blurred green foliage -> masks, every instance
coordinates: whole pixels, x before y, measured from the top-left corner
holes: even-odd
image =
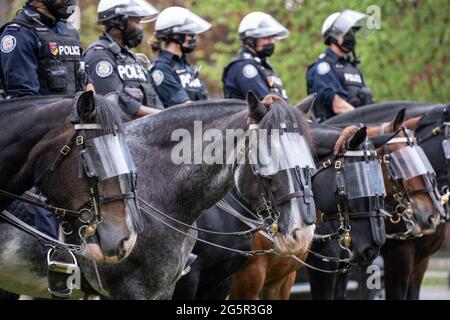
[[[377,5],[381,10],[381,28],[365,38],[358,38],[357,52],[362,61],[361,67],[366,81],[373,91],[377,101],[405,99],[410,100],[450,103],[450,0],[339,0],[331,1],[309,0],[161,0],[149,1],[160,10],[172,5],[185,6],[204,17],[213,24],[213,28],[200,37],[198,50],[190,57],[191,61],[201,68],[201,75],[206,80],[211,96],[222,97],[221,76],[224,67],[240,47],[237,31],[240,20],[248,13],[254,11],[261,11],[271,14],[291,31],[290,37],[280,42],[274,55],[271,60],[284,82],[293,104],[306,94],[305,70],[325,48],[321,35],[321,28],[324,20],[330,14],[347,8],[366,13],[370,5]],[[79,0],[82,12],[80,32],[83,44],[86,46],[97,38],[102,28],[96,24],[96,8],[98,0]],[[150,47],[153,31],[153,22],[146,26],[147,35],[145,44],[141,45],[138,49],[152,57]],[[22,1],[14,1],[14,5],[21,5]]]

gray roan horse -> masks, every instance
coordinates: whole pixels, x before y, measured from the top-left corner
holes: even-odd
[[[242,189],[253,188],[255,194],[267,194],[263,187],[259,185],[250,165],[222,164],[176,164],[171,161],[172,152],[179,143],[170,136],[177,129],[183,129],[194,137],[194,121],[201,121],[204,130],[213,129],[223,134],[217,138],[209,138],[210,143],[217,147],[225,144],[225,133],[227,129],[235,129],[233,141],[234,150],[247,150],[242,148],[245,132],[249,127],[249,123],[258,123],[262,120],[271,127],[284,121],[286,113],[299,113],[293,107],[279,103],[274,103],[269,111],[261,104],[253,94],[249,94],[247,102],[230,100],[210,101],[178,106],[165,111],[155,116],[142,118],[129,124],[126,131],[127,142],[139,173],[138,188],[140,196],[145,202],[141,208],[150,214],[143,216],[144,228],[131,255],[122,263],[114,266],[103,264],[98,266],[101,281],[96,281],[95,273],[88,261],[80,261],[86,285],[104,293],[108,292],[112,299],[154,299],[159,297],[179,279],[195,241],[165,224],[169,224],[185,233],[196,234],[187,227],[170,219],[170,217],[191,226],[201,213],[224,197],[238,180]],[[40,296],[46,296],[46,291],[35,287],[36,280],[43,281],[42,266],[39,265],[41,259],[36,259],[38,248],[34,240],[24,234],[7,228],[0,233],[10,232],[15,241],[0,250],[0,254],[14,250],[23,263],[30,266],[26,274],[17,274],[9,276],[26,280],[13,287],[2,286],[11,291]],[[278,220],[278,232],[273,234],[277,244],[276,251],[282,254],[294,254],[306,250],[313,235],[314,225],[302,225],[300,217],[292,217],[290,210],[282,210]],[[147,204],[164,212],[167,216],[163,217]],[[303,124],[297,123],[298,128],[305,128]],[[203,141],[203,147],[208,143]]]
[[[26,153],[28,159],[23,167],[7,180],[4,188],[10,192],[22,193],[36,183],[55,207],[51,211],[58,214],[65,226],[66,240],[69,244],[87,243],[81,247],[81,255],[96,262],[111,263],[118,263],[127,257],[133,249],[137,236],[136,229],[139,225],[139,213],[132,192],[125,195],[125,189],[132,191],[135,184],[131,181],[117,177],[112,177],[106,181],[97,180],[97,176],[88,176],[88,172],[83,169],[80,161],[81,153],[87,150],[91,142],[98,139],[117,138],[123,134],[123,126],[119,115],[112,104],[105,99],[88,92],[82,94],[76,99],[63,99],[48,105],[31,105],[22,100],[28,107],[16,106],[17,110],[10,110],[9,117],[18,117],[17,113],[21,114],[26,123],[28,114],[34,119],[45,122],[45,116],[49,111],[59,115],[47,115],[49,122],[45,125],[36,124],[37,129],[31,130],[9,128],[11,132],[5,132],[5,137],[11,138],[10,145],[1,152],[2,158],[9,162],[15,159],[19,162]],[[22,239],[28,241],[32,248],[36,248],[38,242],[9,224],[1,223],[0,240],[2,248],[0,256],[0,286],[13,290],[32,280],[25,274],[38,272],[45,275],[46,268],[43,262],[38,268],[22,258],[17,251],[21,251]],[[28,146],[34,138],[27,136],[34,134],[40,135],[42,139],[30,150],[12,151],[19,146]],[[32,251],[27,258],[45,262],[38,251]],[[47,282],[45,278],[36,285],[46,291]],[[12,142],[15,133],[17,145]],[[18,275],[15,279],[11,274]]]

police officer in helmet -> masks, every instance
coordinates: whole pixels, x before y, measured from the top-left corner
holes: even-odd
[[[75,95],[75,93],[84,89],[86,85],[85,67],[81,57],[81,45],[78,33],[73,26],[65,22],[75,10],[76,0],[28,0],[21,10],[17,14],[14,19],[3,26],[0,32],[0,77],[5,96],[14,98],[22,96],[37,95]]]
[[[156,113],[163,107],[152,86],[147,69],[130,49],[139,46],[143,39],[143,32],[142,23],[154,21],[160,12],[144,0],[101,0],[98,6],[98,22],[104,25],[105,30],[98,40],[89,46],[85,54],[85,60],[97,93],[104,95],[118,91],[119,104],[130,117],[138,117]]]
[[[356,39],[357,32],[368,32],[367,25],[367,15],[350,10],[344,10],[346,11],[334,13],[327,18],[324,23],[322,29],[325,44],[328,46],[327,50],[319,56],[318,60],[308,68],[307,77],[308,93],[317,92],[318,96],[316,104],[313,111],[313,114],[317,122],[321,122],[338,114],[350,111],[357,107],[372,103],[372,95],[370,90],[365,84],[362,74],[358,68],[359,61],[355,53]]]
[[[192,101],[205,100],[208,96],[204,82],[198,76],[198,71],[190,65],[186,58],[187,55],[196,49],[197,43],[196,36],[210,29],[211,24],[189,10],[181,7],[169,7],[161,12],[156,21],[155,26],[155,35],[159,42],[164,42],[164,47],[161,51],[160,43],[155,44],[153,49],[160,52],[151,71],[154,86],[161,100],[166,108],[175,105]]]
[[[246,95],[249,90],[253,91],[261,101],[267,94],[275,94],[286,100],[288,99],[287,95],[281,80],[267,59],[275,52],[275,41],[281,39],[288,37],[289,31],[271,16],[262,12],[252,12],[244,17],[239,26],[239,35],[243,42],[243,47],[240,51],[225,69],[222,77],[225,98],[245,99]]]

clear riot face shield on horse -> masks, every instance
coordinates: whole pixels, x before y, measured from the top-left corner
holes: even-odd
[[[434,208],[437,212],[439,216],[444,216],[444,208],[440,201],[441,197],[437,185],[436,174],[422,148],[417,143],[411,132],[407,129],[404,130],[407,137],[391,139],[387,144],[393,144],[402,142],[406,142],[408,146],[402,148],[392,152],[388,153],[388,162],[387,160],[389,177],[396,189],[396,199],[399,204],[395,210],[401,213],[397,221],[391,218],[392,223],[398,223],[401,218],[405,221],[407,229],[405,233],[400,236],[405,237],[412,232],[415,224],[414,219],[414,214],[412,196],[422,193],[426,194],[428,193],[434,204]],[[415,177],[422,177],[425,187],[424,189],[414,190],[410,190],[406,184]]]
[[[259,179],[265,190],[265,194],[262,198],[262,203],[257,210],[259,215],[262,211],[269,212],[269,218],[273,220],[277,225],[282,233],[286,235],[292,234],[293,228],[297,225],[309,226],[315,224],[315,206],[312,189],[311,178],[314,174],[316,170],[308,144],[304,136],[294,131],[288,131],[286,124],[281,124],[282,130],[273,129],[269,132],[264,129],[257,129],[257,126],[249,128],[249,160],[255,174]],[[300,221],[293,221],[294,219],[280,215],[280,206],[289,204],[295,200],[296,207],[300,209],[299,215]],[[274,186],[281,175],[285,185],[288,180],[288,193],[278,194],[277,190],[274,191]]]
[[[103,204],[119,200],[124,200],[126,211],[133,219],[134,225],[137,231],[142,231],[143,225],[140,214],[137,200],[136,187],[136,180],[137,176],[136,169],[129,150],[123,135],[114,134],[110,134],[86,141],[85,147],[80,154],[83,167],[88,177],[94,179],[97,183],[105,181],[112,178],[117,177],[120,185],[120,195],[96,199],[99,203]]]

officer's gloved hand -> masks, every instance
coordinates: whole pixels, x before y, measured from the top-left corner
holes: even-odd
[[[360,104],[361,106],[371,104],[373,103],[373,97],[371,91],[368,87],[362,87],[358,92],[358,97],[360,101]]]
[[[349,105],[350,104],[354,107],[356,108],[357,107],[361,106],[361,102],[359,98],[357,97],[355,97],[348,100]]]

